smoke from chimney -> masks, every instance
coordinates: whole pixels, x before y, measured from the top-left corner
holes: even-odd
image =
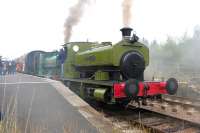
[[[86,5],[89,4],[89,0],[78,0],[78,3],[70,8],[69,13],[69,15],[66,20],[64,25],[65,31],[64,29],[65,41],[66,43],[69,42],[70,39],[72,34],[73,27],[79,23],[82,16],[83,16],[84,10]]]
[[[123,23],[125,27],[126,27],[130,26],[132,13],[131,14],[132,4],[132,0],[123,0],[122,6],[123,14]]]

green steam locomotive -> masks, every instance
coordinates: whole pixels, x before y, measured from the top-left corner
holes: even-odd
[[[34,56],[30,54],[33,59],[33,57],[37,60],[33,61],[28,55],[26,59],[30,64],[25,64],[25,66],[35,66],[36,71],[30,74],[39,75],[51,75],[53,78],[56,75],[60,75],[60,79],[71,89],[81,96],[82,98],[91,99],[101,102],[108,103],[118,103],[122,104],[127,103],[131,100],[143,100],[149,97],[154,97],[159,96],[162,94],[170,94],[172,95],[176,93],[178,86],[176,79],[172,78],[169,79],[165,82],[144,81],[144,72],[145,68],[149,65],[149,51],[148,47],[138,41],[139,38],[134,34],[131,36],[132,28],[126,27],[121,29],[122,35],[122,40],[114,45],[110,42],[95,43],[93,42],[69,42],[64,45],[64,50],[65,58],[58,58],[62,56],[57,52],[52,53],[40,52],[35,52]]]
[[[172,78],[165,82],[150,82],[144,81],[144,72],[145,68],[149,65],[149,51],[148,47],[138,41],[139,38],[134,34],[131,36],[132,28],[126,27],[121,29],[123,39],[119,42],[113,45],[111,42],[96,43],[88,42],[71,42],[64,45],[67,52],[67,57],[64,66],[64,77],[63,79],[70,88],[75,88],[74,92],[75,91],[83,97],[88,98],[107,103],[126,103],[133,99],[137,100],[142,98],[156,96],[162,94],[175,94],[177,90],[178,86],[177,81],[173,78]],[[73,87],[74,84],[79,86]]]

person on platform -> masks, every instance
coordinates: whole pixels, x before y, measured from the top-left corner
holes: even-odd
[[[11,74],[15,74],[16,72],[16,65],[15,61],[12,61],[11,64]]]
[[[10,60],[8,63],[7,70],[8,68],[8,75],[12,74],[12,64]]]
[[[7,73],[7,62],[4,62],[3,65],[3,75],[6,75]]]
[[[61,66],[61,77],[64,77],[64,64],[66,57],[66,51],[67,53],[66,49],[67,48],[63,49],[60,49],[58,57],[59,62]]]
[[[3,73],[3,66],[2,57],[0,55],[0,75],[4,74]]]

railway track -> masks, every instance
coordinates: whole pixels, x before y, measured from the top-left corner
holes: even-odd
[[[140,108],[151,111],[155,112],[168,116],[172,117],[192,123],[199,125],[200,125],[200,101],[198,100],[181,97],[167,95],[163,95],[161,100],[148,99],[146,105],[140,104],[139,107]],[[129,104],[132,106],[137,105],[134,103]]]
[[[200,115],[199,110],[200,106],[200,102],[197,100],[185,98],[175,96],[171,96],[165,95],[167,96],[163,96],[163,99],[159,101],[158,100],[148,99],[147,104],[145,106],[141,104],[140,106],[136,105],[136,103],[130,103],[127,107],[126,109],[120,109],[116,107],[112,108],[108,107],[94,107],[100,112],[113,123],[114,127],[118,128],[121,132],[126,132],[130,133],[135,132],[141,132],[172,133],[200,133]]]
[[[200,127],[198,127],[198,125],[188,122],[178,119],[167,116],[153,112],[138,108],[133,108],[129,107],[124,110],[125,109],[120,109],[116,107],[112,108],[108,107],[109,108],[103,107],[105,108],[99,108],[98,111],[100,112],[108,119],[112,122],[114,127],[120,132],[129,133],[144,133],[142,132],[151,133],[199,133],[200,131]]]

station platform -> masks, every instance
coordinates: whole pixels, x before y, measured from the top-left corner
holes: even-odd
[[[12,75],[0,76],[0,108],[3,115],[4,119],[10,120],[14,123],[15,122],[17,129],[21,132],[30,132],[49,133],[85,133],[108,132],[112,132],[112,124],[107,119],[102,117],[100,113],[99,113],[91,107],[65,86],[59,81],[43,78],[33,76],[24,74],[18,74]]]

